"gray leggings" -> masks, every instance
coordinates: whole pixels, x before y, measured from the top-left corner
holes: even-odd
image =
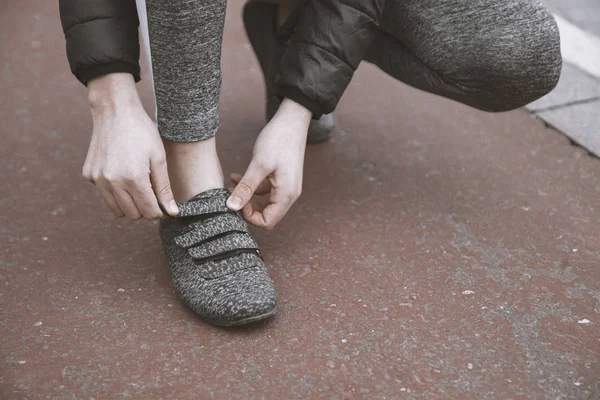
[[[556,85],[561,69],[560,40],[555,20],[539,0],[388,0],[379,36],[365,58],[393,77],[417,88],[487,111],[505,111],[520,107],[546,94]],[[218,111],[221,80],[221,48],[226,5],[226,0],[146,0],[159,129],[163,138],[174,141],[191,142],[213,138],[219,127]]]

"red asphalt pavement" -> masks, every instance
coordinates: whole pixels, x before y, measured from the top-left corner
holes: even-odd
[[[80,176],[92,127],[83,87],[69,73],[56,2],[25,0],[0,4],[1,217],[0,232],[0,399],[390,399],[600,399],[600,162],[521,110],[491,115],[409,88],[367,65],[361,67],[337,111],[340,128],[331,142],[307,148],[304,193],[277,230],[256,234],[279,292],[280,313],[275,319],[246,328],[226,329],[206,325],[177,301],[155,223],[122,221],[111,217],[94,188]],[[245,170],[254,141],[264,122],[262,77],[241,26],[241,1],[230,1],[223,58],[222,127],[217,140],[226,173]],[[145,100],[151,99],[148,80],[140,84]]]

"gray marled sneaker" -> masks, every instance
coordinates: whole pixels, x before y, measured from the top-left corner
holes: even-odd
[[[274,84],[280,63],[285,51],[285,45],[276,38],[276,23],[277,5],[257,0],[246,2],[243,12],[244,25],[248,37],[259,62],[265,79],[267,98],[267,120],[271,119],[279,108],[281,101],[274,93]],[[317,120],[311,120],[307,137],[307,143],[312,144],[322,142],[330,139],[336,127],[335,117],[331,114],[326,114]]]
[[[231,212],[225,205],[229,192],[225,189],[214,189],[202,193],[187,202],[179,204],[180,212],[177,217],[164,217],[160,222],[160,233],[170,267],[174,287],[181,300],[204,320],[215,325],[228,326],[241,325],[263,319],[276,314],[276,293],[274,285],[263,262],[257,245],[240,213]]]

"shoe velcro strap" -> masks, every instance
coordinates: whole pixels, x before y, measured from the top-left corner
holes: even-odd
[[[198,264],[198,270],[203,279],[216,279],[239,271],[257,266],[262,266],[262,262],[256,253],[242,253],[233,256],[218,260],[211,260]]]
[[[179,212],[178,217],[200,216],[201,215],[222,212],[226,212],[230,211],[226,205],[227,198],[229,197],[229,192],[223,191],[224,192],[215,193],[210,196],[197,201],[191,201],[178,204]]]
[[[211,241],[205,242],[188,250],[193,259],[197,261],[221,255],[225,253],[242,250],[258,250],[259,248],[256,242],[250,235],[243,233],[233,233],[229,235],[220,237]]]
[[[191,224],[191,230],[175,238],[175,241],[177,245],[184,248],[188,248],[201,243],[213,237],[230,232],[236,232],[249,233],[249,229],[246,223],[239,214],[230,212],[225,214],[220,214],[212,218]]]

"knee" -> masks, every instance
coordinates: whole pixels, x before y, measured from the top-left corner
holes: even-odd
[[[520,108],[544,96],[553,90],[556,86],[560,78],[562,63],[557,60],[546,59],[546,62],[537,65],[516,63],[513,68],[503,70],[500,74],[496,74],[485,76],[487,80],[485,85],[486,89],[481,92],[477,100],[479,104],[475,104],[475,107],[490,112],[501,112],[508,111]]]
[[[495,112],[508,111],[522,107],[544,96],[554,89],[557,84],[561,74],[562,62],[559,31],[554,19],[549,13],[544,23],[537,26],[534,34],[530,31],[516,33],[509,43],[497,44],[479,52],[480,57],[475,57],[470,67],[462,73],[473,76],[474,70],[478,80],[469,84],[463,84],[466,90],[472,90],[473,98],[472,106],[486,111]]]

